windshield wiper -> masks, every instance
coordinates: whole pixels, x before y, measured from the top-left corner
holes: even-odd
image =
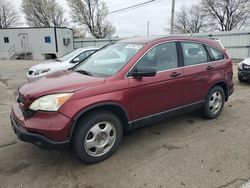
[[[78,72],[85,75],[92,76],[93,76],[90,72],[83,70],[75,69],[74,71]]]

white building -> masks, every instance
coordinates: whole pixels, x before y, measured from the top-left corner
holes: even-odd
[[[30,27],[24,27],[22,28],[14,28],[0,29],[0,59],[6,59],[27,57],[33,59],[43,59],[49,56],[55,57],[59,57],[73,50],[74,49],[73,44],[73,30],[65,27],[55,27],[46,28]]]

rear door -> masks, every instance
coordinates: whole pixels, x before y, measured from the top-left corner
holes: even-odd
[[[145,54],[134,67],[131,71],[139,67],[152,67],[157,70],[157,74],[153,77],[144,77],[140,79],[128,76],[130,89],[129,90],[132,119],[134,120],[157,114],[159,113],[168,111],[175,108],[181,108],[183,103],[183,80],[182,76],[183,74],[182,69],[178,62],[178,56],[177,47],[175,42],[169,42],[160,44],[154,47]]]
[[[211,86],[217,81],[225,78],[225,69],[228,65],[228,61],[225,61],[225,57],[222,52],[211,46],[199,43],[191,42],[181,42],[181,47],[183,56],[184,66],[183,70],[184,88],[184,106],[192,104],[196,104],[205,100]]]
[[[208,89],[209,81],[211,77],[210,71],[212,71],[212,68],[209,62],[209,56],[203,44],[192,42],[181,42],[181,47],[183,55],[184,65],[183,70],[184,78],[183,76],[184,82],[184,105],[188,105],[199,102],[204,101],[207,94]]]

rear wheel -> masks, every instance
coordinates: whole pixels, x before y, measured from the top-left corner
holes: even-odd
[[[122,138],[123,132],[121,121],[113,114],[107,111],[97,111],[81,119],[78,123],[73,139],[73,147],[75,152],[79,159],[86,163],[96,163],[104,160],[111,156],[114,151],[116,150],[120,143]]]
[[[225,94],[223,89],[219,86],[214,86],[210,91],[207,97],[206,102],[203,108],[203,111],[206,118],[211,119],[218,117],[219,115],[223,109],[225,101]]]

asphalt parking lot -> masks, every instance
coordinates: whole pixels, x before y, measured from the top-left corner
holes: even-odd
[[[225,105],[224,110],[220,117],[214,120],[205,120],[196,113],[190,114],[152,125],[127,133],[124,137],[122,144],[114,155],[106,161],[93,165],[87,165],[82,163],[76,158],[72,152],[62,151],[48,151],[40,149],[30,144],[19,141],[13,131],[10,124],[9,118],[11,105],[15,102],[15,92],[16,88],[25,82],[25,75],[28,67],[36,63],[35,61],[0,61],[0,182],[0,187],[6,188],[11,187],[84,187],[88,188],[101,187],[165,187],[182,188],[186,187],[195,188],[224,188],[243,187],[250,179],[250,83],[238,83],[235,70],[235,92]]]

